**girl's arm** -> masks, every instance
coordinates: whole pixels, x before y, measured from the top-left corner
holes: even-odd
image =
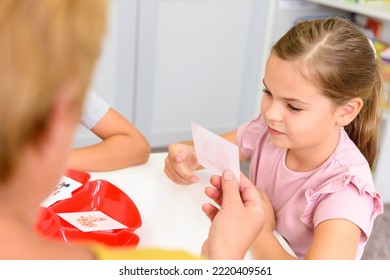
[[[148,142],[141,132],[119,113],[111,107],[104,117],[98,122],[96,126],[90,130],[103,140],[94,145],[73,149],[71,152],[68,168],[89,171],[108,171],[145,163],[148,159],[150,154],[150,147]]]
[[[359,241],[361,235],[361,231],[359,227],[350,221],[343,219],[331,219],[321,223],[316,227],[313,239],[305,258],[305,259],[340,260],[351,260],[355,259],[356,254]],[[252,246],[252,254],[254,259],[294,259],[281,245],[269,227],[265,227]]]
[[[313,240],[307,253],[304,259],[319,259],[342,260],[355,259],[360,237],[362,233],[360,228],[355,224],[345,219],[330,219],[322,222],[316,227]]]
[[[276,222],[275,215],[272,204],[270,199],[266,193],[260,189],[257,189],[259,196],[261,200],[266,213],[266,221],[264,226],[262,230],[259,235],[253,243],[251,247],[252,259],[262,259],[281,260],[296,259],[296,257],[289,254],[283,247],[275,235],[274,232],[276,226]]]
[[[252,245],[251,249],[252,259],[279,260],[293,260],[298,258],[289,254],[283,247],[273,232],[270,228],[264,227],[262,231]]]

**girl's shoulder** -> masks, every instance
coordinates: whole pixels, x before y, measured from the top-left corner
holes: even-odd
[[[342,131],[338,147],[336,149],[326,162],[313,174],[309,181],[312,182],[315,187],[310,189],[310,193],[307,194],[314,202],[317,198],[339,192],[347,188],[358,190],[357,195],[370,194],[368,195],[374,198],[381,198],[376,191],[371,170],[369,164],[355,144],[351,141],[346,133]]]
[[[378,205],[380,205],[380,196],[376,190],[371,170],[369,164],[355,144],[351,141],[345,132],[342,131],[338,147],[328,160],[318,171],[313,177],[317,177],[317,181],[316,187],[311,189],[310,193],[307,194],[310,200],[315,201],[319,198],[328,195],[335,194],[339,192],[343,192],[347,189],[354,190],[355,195],[362,197],[366,196],[374,199],[373,201]]]
[[[348,135],[344,130],[340,130],[340,137],[338,145],[335,150],[333,155],[339,157],[337,158],[342,159],[346,161],[357,160],[358,160],[359,163],[363,162],[367,162],[368,165],[368,163],[359,149],[354,142],[350,139]]]
[[[346,132],[342,130],[340,134],[340,138],[339,143],[336,149],[332,155],[330,159],[330,164],[334,165],[334,169],[344,170],[345,170],[345,174],[359,178],[369,184],[373,185],[372,173],[368,162],[361,152],[352,140],[348,136]]]

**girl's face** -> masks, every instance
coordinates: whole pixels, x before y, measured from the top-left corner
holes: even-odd
[[[264,79],[264,94],[261,105],[261,111],[264,119],[268,127],[269,134],[272,141],[276,146],[294,151],[304,150],[313,152],[319,149],[329,148],[329,145],[336,145],[338,140],[340,127],[336,120],[337,108],[328,98],[321,94],[319,89],[302,75],[297,63],[280,59],[275,54],[271,54],[267,63]]]

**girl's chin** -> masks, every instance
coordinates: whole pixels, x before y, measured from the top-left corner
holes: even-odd
[[[290,148],[290,144],[289,146],[288,143],[285,143],[287,142],[283,140],[278,136],[270,135],[270,139],[273,145],[279,148],[288,148],[286,149]]]

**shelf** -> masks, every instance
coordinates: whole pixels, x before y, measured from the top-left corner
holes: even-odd
[[[343,10],[356,13],[367,16],[386,21],[390,21],[390,2],[375,2],[371,3],[370,1],[359,3],[350,3],[343,0],[306,0],[306,2],[316,3],[318,4]]]

